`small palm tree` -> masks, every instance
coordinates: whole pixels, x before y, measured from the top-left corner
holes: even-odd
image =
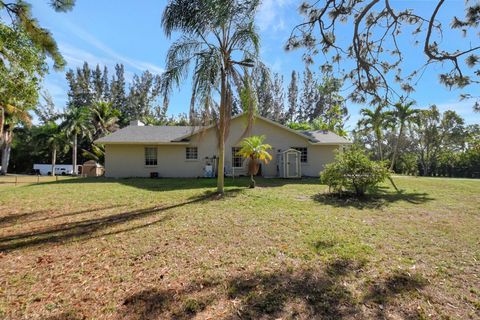
[[[96,132],[95,136],[99,137],[115,131],[119,128],[118,121],[119,123],[120,112],[116,109],[113,108],[111,103],[105,102],[98,102],[93,105],[92,110],[92,122],[95,128]]]
[[[78,172],[77,167],[77,157],[78,141],[78,137],[91,137],[90,114],[88,108],[74,108],[67,109],[67,111],[64,116],[65,121],[61,124],[61,128],[65,131],[66,135],[73,139],[72,152],[73,171],[76,176]]]
[[[38,140],[38,144],[46,146],[51,153],[51,175],[55,177],[55,170],[56,164],[57,152],[65,152],[67,148],[66,147],[66,143],[67,139],[64,132],[60,128],[56,123],[52,121],[47,123],[42,127],[40,132],[35,137],[36,140]]]
[[[390,113],[383,111],[383,105],[379,105],[373,110],[363,108],[360,112],[363,118],[358,122],[358,126],[368,133],[373,131],[377,145],[377,154],[379,160],[383,161],[383,152],[382,148],[383,134],[383,129],[389,125],[390,121]]]
[[[394,109],[393,114],[395,121],[397,121],[399,125],[399,130],[398,134],[394,148],[390,168],[390,170],[393,170],[397,156],[398,150],[399,142],[403,134],[405,126],[413,121],[419,110],[411,108],[414,104],[413,101],[405,104],[399,102],[394,105]]]
[[[255,188],[255,181],[253,177],[257,174],[260,166],[259,162],[263,161],[266,165],[273,157],[266,151],[273,148],[268,144],[264,144],[265,136],[251,136],[243,139],[240,144],[241,149],[239,150],[237,154],[245,158],[249,158],[249,172],[251,181],[250,188]]]

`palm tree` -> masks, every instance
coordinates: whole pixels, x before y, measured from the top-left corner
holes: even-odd
[[[119,127],[118,122],[119,122],[120,112],[116,109],[113,108],[111,103],[105,102],[98,102],[93,105],[91,110],[92,114],[92,122],[94,127],[96,131],[95,136],[98,137],[104,136],[108,133],[116,131]]]
[[[405,104],[400,102],[395,104],[393,114],[395,121],[398,122],[399,128],[398,136],[397,137],[392,156],[392,160],[390,166],[390,170],[393,170],[397,156],[399,143],[402,136],[406,124],[411,123],[419,110],[411,108],[415,103],[412,101]]]
[[[361,109],[360,112],[363,118],[358,122],[358,126],[363,129],[364,132],[368,133],[373,132],[374,134],[377,146],[377,156],[382,162],[383,158],[382,142],[383,140],[383,128],[389,125],[390,121],[390,113],[383,111],[384,106],[379,104],[374,110],[366,109]]]
[[[258,162],[262,161],[267,164],[273,157],[266,151],[273,148],[268,144],[264,144],[265,136],[251,136],[243,139],[240,143],[240,149],[237,154],[245,158],[249,158],[249,165],[248,165],[251,183],[250,184],[250,188],[255,188],[255,181],[253,177],[258,173],[260,163]]]
[[[188,75],[193,62],[192,91],[190,113],[195,115],[195,105],[201,105],[204,110],[198,114],[211,114],[217,107],[214,97],[219,96],[217,128],[218,132],[218,170],[217,191],[222,195],[224,191],[224,169],[225,141],[232,111],[232,103],[233,97],[232,86],[241,87],[243,83],[242,78],[248,68],[253,67],[258,56],[259,48],[259,38],[255,30],[254,23],[255,13],[260,1],[234,0],[170,0],[163,13],[162,20],[162,26],[167,37],[171,36],[173,32],[178,32],[183,35],[171,45],[167,54],[166,63],[166,71],[163,76],[162,93],[166,102],[174,86],[178,86]]]
[[[51,175],[55,177],[55,170],[56,164],[57,152],[62,151],[66,151],[66,138],[65,134],[58,125],[54,122],[47,123],[41,128],[41,132],[34,137],[39,141],[40,144],[44,143],[51,153]]]
[[[72,151],[72,155],[73,169],[74,175],[78,175],[77,164],[77,157],[78,141],[78,137],[91,137],[90,114],[88,108],[77,108],[73,107],[68,109],[64,116],[64,121],[61,125],[62,130],[64,130],[67,136],[71,137],[73,140]]]

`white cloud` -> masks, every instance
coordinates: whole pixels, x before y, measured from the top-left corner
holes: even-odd
[[[95,37],[89,33],[68,21],[65,22],[65,23],[69,30],[73,33],[79,38],[102,52],[108,56],[108,58],[97,57],[85,51],[77,50],[87,58],[89,58],[83,61],[105,64],[112,64],[111,61],[115,61],[115,63],[122,63],[140,71],[144,71],[147,70],[151,72],[156,74],[160,74],[164,72],[164,69],[150,62],[133,59],[125,56],[117,52],[111,48],[106,45]],[[99,60],[102,61],[108,60],[108,63],[98,62]],[[76,63],[79,61],[72,60]],[[64,52],[61,50],[62,54]]]
[[[263,0],[258,10],[256,17],[256,22],[262,32],[270,29],[274,31],[285,30],[284,9],[295,1],[292,0]]]
[[[274,62],[275,63],[271,64],[267,63],[271,70],[278,73],[282,71],[282,61],[281,59],[277,57]]]
[[[66,89],[62,86],[53,81],[49,80],[45,80],[42,85],[42,88],[47,91],[53,97],[62,97],[65,95]]]
[[[112,59],[107,58],[96,55],[84,50],[75,47],[66,43],[59,43],[59,48],[63,56],[67,62],[69,67],[73,68],[77,67],[81,67],[85,61],[91,65],[95,65],[97,64],[102,65],[106,65],[110,66],[114,65],[116,61]]]

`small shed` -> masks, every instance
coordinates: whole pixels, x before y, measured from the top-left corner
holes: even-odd
[[[82,175],[88,177],[96,177],[104,175],[104,167],[93,160],[88,160],[90,161],[85,162],[82,167]]]
[[[293,149],[288,149],[283,151],[278,149],[277,158],[277,172],[279,177],[284,178],[301,178],[301,152],[297,150]]]

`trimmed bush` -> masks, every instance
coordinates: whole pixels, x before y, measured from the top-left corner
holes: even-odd
[[[321,175],[321,181],[329,186],[330,191],[339,192],[352,192],[359,196],[363,196],[366,192],[385,180],[391,176],[385,162],[371,161],[362,149],[357,147],[353,147],[343,152],[339,152],[336,156],[335,162],[327,165]]]

